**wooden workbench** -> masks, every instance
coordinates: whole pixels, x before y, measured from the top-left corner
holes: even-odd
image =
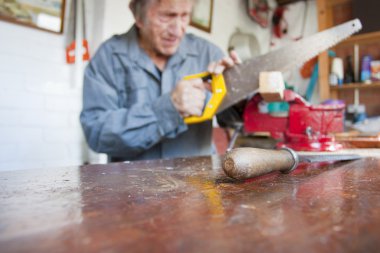
[[[220,158],[215,156],[194,158],[60,168],[6,172],[0,173],[0,249],[2,253],[13,252],[245,252],[380,252],[380,159],[368,157],[356,161],[333,164],[319,164],[303,165],[288,175],[275,173],[245,181],[234,181],[226,177],[221,169]]]

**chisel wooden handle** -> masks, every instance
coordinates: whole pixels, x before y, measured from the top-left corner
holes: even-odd
[[[286,148],[278,150],[270,150],[254,148],[237,148],[228,152],[225,156],[223,162],[223,168],[226,174],[231,177],[237,179],[246,179],[266,174],[275,171],[280,171],[284,173],[288,173],[297,167],[299,160],[298,156],[292,149]]]

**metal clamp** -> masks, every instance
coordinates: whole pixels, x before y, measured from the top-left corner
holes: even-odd
[[[297,153],[292,149],[291,148],[283,147],[285,148],[281,148],[281,150],[285,150],[289,152],[291,154],[294,161],[294,162],[293,166],[289,169],[284,170],[280,171],[285,174],[288,174],[289,173],[298,167],[299,163],[299,157]]]

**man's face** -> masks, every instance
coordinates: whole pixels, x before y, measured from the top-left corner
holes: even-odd
[[[185,34],[190,18],[193,2],[192,0],[158,0],[149,5],[145,16],[145,20],[137,20],[136,23],[139,28],[140,34],[140,41],[144,49],[148,51],[148,54],[153,54],[166,57],[169,57],[174,54],[177,50],[181,41]]]

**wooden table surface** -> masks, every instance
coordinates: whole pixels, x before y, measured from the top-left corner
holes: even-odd
[[[332,164],[317,164],[303,165],[288,175],[275,173],[245,181],[235,181],[226,177],[221,169],[220,156],[194,158],[60,168],[6,172],[0,173],[0,252],[217,252],[380,252],[380,158],[364,158],[356,161]]]

